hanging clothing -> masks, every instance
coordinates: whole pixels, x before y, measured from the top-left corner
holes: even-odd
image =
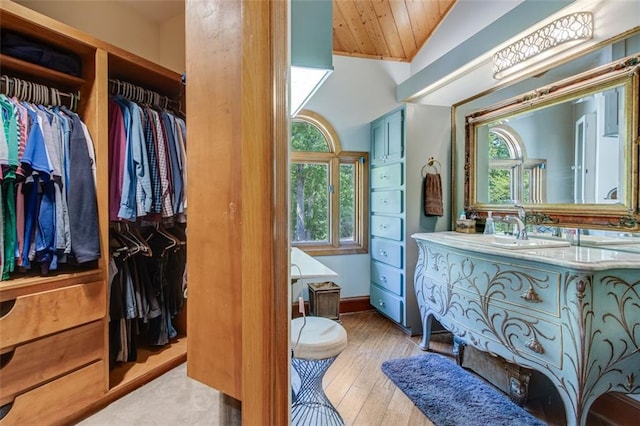
[[[83,263],[98,259],[100,255],[95,173],[95,156],[92,141],[85,125],[77,114],[65,108],[49,107],[24,102],[0,94],[2,134],[0,141],[1,192],[0,201],[2,235],[0,249],[2,280],[8,280],[14,272],[39,268],[41,274],[47,274],[51,270],[56,270],[61,262]]]
[[[110,207],[110,220],[136,222],[139,218],[149,222],[156,222],[162,220],[185,222],[186,190],[186,123],[167,110],[157,110],[147,105],[139,105],[120,96],[115,96],[110,99],[109,108],[109,142],[110,188],[109,193]],[[114,206],[119,206],[116,213]]]
[[[143,240],[136,242],[135,237],[127,231],[111,230],[111,243],[112,254],[109,280],[110,350],[110,365],[114,366],[117,362],[128,362],[135,361],[136,353],[132,349],[143,345],[158,346],[165,345],[178,335],[173,325],[173,320],[181,311],[184,305],[183,289],[184,285],[183,279],[186,268],[186,250],[184,225],[178,224],[168,230],[160,231],[152,227],[142,230]],[[148,245],[148,251],[140,251],[137,245],[141,242]]]
[[[89,143],[87,139],[79,116],[65,108],[64,112],[72,118],[73,122],[69,148],[69,161],[72,166],[69,172],[68,206],[70,225],[71,247],[72,253],[78,263],[83,263],[98,259],[100,255],[100,241],[98,221],[98,213],[96,193],[96,184],[94,179],[93,166],[96,160],[91,158],[87,147]]]

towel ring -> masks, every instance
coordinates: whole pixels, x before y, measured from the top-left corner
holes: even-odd
[[[424,164],[421,170],[421,174],[423,178],[427,176],[426,175],[425,168],[430,167],[432,167],[435,171],[435,172],[439,174],[440,172],[441,167],[441,163],[437,160],[430,156],[425,165]]]

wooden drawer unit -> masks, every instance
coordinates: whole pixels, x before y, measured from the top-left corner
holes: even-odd
[[[371,218],[371,232],[373,236],[375,236],[392,239],[398,241],[402,240],[402,219],[398,217],[382,216],[373,215]]]
[[[402,213],[403,204],[402,203],[402,191],[398,190],[391,191],[377,191],[371,193],[371,210],[375,213]]]
[[[2,316],[0,320],[0,347],[3,351],[20,343],[41,337],[93,321],[104,318],[106,314],[106,294],[104,280],[90,283],[69,286],[43,292],[20,296],[13,300],[2,302]]]
[[[378,167],[371,169],[371,189],[381,189],[402,186],[403,182],[402,163],[396,163],[386,166]]]
[[[99,361],[17,396],[14,400],[5,416],[0,421],[1,425],[55,425],[64,424],[67,416],[71,413],[77,412],[93,403],[104,394],[104,372],[105,367],[103,361]]]
[[[373,285],[370,289],[371,294],[370,297],[370,303],[378,310],[393,320],[397,322],[401,323],[403,319],[403,303],[400,298]]]
[[[371,240],[371,255],[372,259],[391,265],[398,268],[402,268],[403,264],[403,246],[395,242],[376,238]]]
[[[104,329],[102,321],[96,321],[91,323],[19,345],[9,352],[3,353],[2,357],[3,361],[0,371],[0,406],[7,404],[17,395],[83,366],[100,359],[104,356]]]
[[[383,265],[377,262],[371,262],[371,281],[388,290],[400,296],[403,296],[403,277],[402,270],[386,266]]]

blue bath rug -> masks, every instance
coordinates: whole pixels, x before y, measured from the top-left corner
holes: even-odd
[[[487,384],[477,377],[457,365],[451,360],[439,354],[429,353],[412,357],[386,361],[381,365],[382,370],[436,426],[538,426],[546,424],[515,404],[504,394]]]

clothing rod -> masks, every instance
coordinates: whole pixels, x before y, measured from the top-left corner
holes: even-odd
[[[80,93],[62,92],[59,89],[19,78],[11,77],[3,74],[0,78],[0,92],[10,97],[16,97],[23,101],[53,106],[62,106],[62,97],[68,98],[69,108],[75,111],[80,97]]]
[[[132,83],[116,79],[109,79],[112,94],[122,96],[133,101],[150,104],[165,108],[172,107],[180,109],[181,103],[157,92]]]

